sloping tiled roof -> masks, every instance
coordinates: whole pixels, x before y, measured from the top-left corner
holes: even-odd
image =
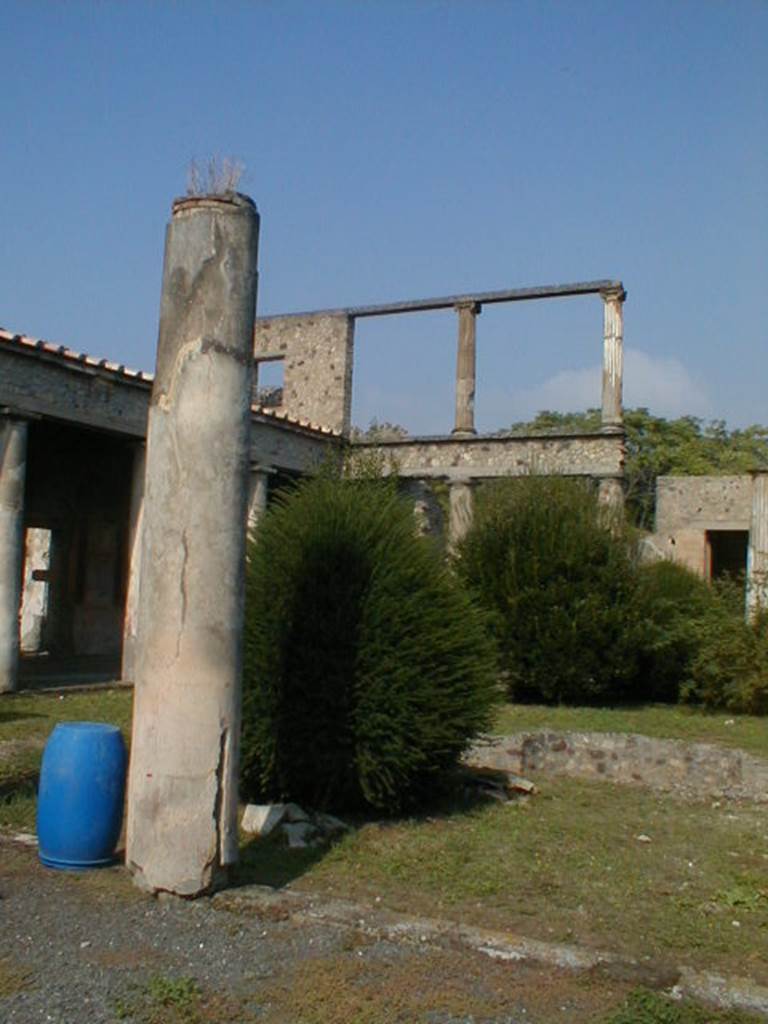
[[[43,358],[58,361],[75,369],[98,370],[125,381],[150,386],[154,379],[154,374],[136,370],[106,359],[75,351],[65,346],[19,334],[0,328],[0,347],[14,350],[29,355],[37,355]],[[293,418],[279,409],[253,405],[252,412],[258,416],[273,420],[290,427],[309,431],[331,437],[340,437],[339,432],[303,419]]]
[[[341,433],[330,428],[319,425],[305,419],[293,418],[279,408],[262,406],[255,403],[252,407],[252,412],[268,419],[273,419],[281,423],[292,426],[299,427],[331,437],[340,437]]]
[[[153,374],[137,371],[117,363],[75,351],[64,346],[58,346],[49,342],[13,333],[0,327],[0,342],[31,355],[34,352],[60,360],[64,363],[105,371],[110,374],[134,381],[145,382],[151,384],[154,378]]]

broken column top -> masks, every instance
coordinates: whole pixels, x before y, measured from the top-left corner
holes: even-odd
[[[228,205],[234,208],[246,208],[256,211],[256,203],[248,196],[238,192],[228,192],[220,194],[214,193],[179,197],[173,200],[172,213],[174,217],[187,211],[196,210],[202,207],[209,207],[219,209],[224,205]]]

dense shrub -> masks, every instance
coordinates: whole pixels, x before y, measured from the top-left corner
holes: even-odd
[[[393,484],[367,479],[341,481],[326,474],[279,498],[261,522],[249,550],[247,596],[242,765],[243,790],[249,796],[296,799],[315,807],[347,807],[364,804],[392,811],[418,798],[458,758],[472,737],[488,727],[497,692],[494,652],[481,611],[471,603],[428,540],[416,536],[412,508],[398,498]]]
[[[700,641],[699,619],[712,614],[714,598],[711,588],[702,578],[683,566],[664,560],[639,567],[639,601],[638,610],[646,626],[641,647],[638,668],[638,694],[642,699],[671,703],[679,701],[681,686],[690,674],[692,663],[698,652]]]
[[[511,700],[553,703],[598,703],[638,699],[639,654],[646,641],[647,625],[640,611],[638,577],[629,539],[605,528],[594,492],[580,481],[535,477],[489,485],[478,494],[476,521],[457,551],[456,569],[491,614]]]
[[[711,709],[723,709],[739,713],[768,714],[768,610],[763,610],[750,623],[744,619],[744,593],[741,584],[724,582],[713,586],[711,602],[702,615],[689,624],[695,646],[688,668],[688,677],[682,688],[681,696],[684,701],[699,703]]]

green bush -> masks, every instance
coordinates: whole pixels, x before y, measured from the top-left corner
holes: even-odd
[[[712,614],[714,600],[711,588],[701,577],[679,564],[664,560],[639,567],[639,612],[646,626],[638,667],[639,678],[637,690],[644,699],[660,702],[674,703],[679,700],[681,686],[690,673],[692,663],[697,654],[700,642],[697,624],[702,617]]]
[[[647,638],[648,627],[641,612],[638,577],[629,537],[606,528],[594,492],[580,481],[534,477],[488,485],[479,492],[474,525],[457,550],[456,570],[492,615],[503,670],[511,699],[523,702],[586,704],[639,699],[639,657]]]
[[[348,808],[365,804],[392,811],[422,796],[459,757],[473,736],[489,727],[497,692],[494,651],[482,615],[443,564],[434,545],[416,535],[412,508],[398,498],[394,485],[382,480],[358,479],[342,481],[325,474],[280,497],[260,523],[250,547],[247,590],[242,757],[243,790],[249,797],[294,799],[314,807]]]
[[[744,619],[744,590],[739,583],[724,582],[713,586],[711,604],[691,625],[695,649],[681,693],[682,700],[701,704],[710,709],[724,709],[732,712],[759,715],[768,714],[768,610],[763,609],[750,623]]]

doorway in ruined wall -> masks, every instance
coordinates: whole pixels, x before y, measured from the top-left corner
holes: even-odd
[[[749,537],[749,531],[743,530],[707,530],[706,535],[706,550],[708,577],[713,580],[727,578],[743,580],[746,574]]]
[[[61,682],[113,679],[119,676],[127,571],[127,541],[132,457],[131,442],[113,435],[44,420],[30,423],[25,498],[25,568],[20,620],[21,659],[20,670],[22,685],[57,685]]]

